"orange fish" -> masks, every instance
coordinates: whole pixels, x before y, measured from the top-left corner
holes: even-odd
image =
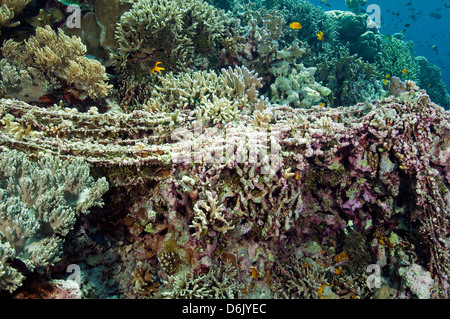
[[[320,31],[315,35],[317,35],[317,39],[321,41],[323,41],[325,39],[325,35],[324,32]]]
[[[406,69],[403,69],[402,72],[403,74],[407,74],[410,72]]]
[[[156,74],[154,73],[157,72],[161,73],[161,70],[165,70],[165,68],[164,68],[157,66],[163,62],[156,62],[154,66],[153,66],[150,71],[152,74]]]
[[[290,28],[294,29],[298,29],[297,30],[302,28],[302,25],[298,22],[293,22],[289,24]]]

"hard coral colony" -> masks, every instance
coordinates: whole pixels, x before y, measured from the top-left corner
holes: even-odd
[[[365,1],[344,1],[351,11],[325,11],[304,0],[257,1],[151,0],[87,0],[79,3],[81,29],[73,30],[47,15],[65,11],[69,1],[27,1],[0,1],[1,50],[0,107],[0,295],[7,298],[291,298],[307,299],[447,298],[449,281],[450,139],[450,100],[437,67],[414,53],[409,42],[396,36],[387,44],[378,29],[368,26],[368,15],[360,10]],[[434,89],[426,91],[430,72],[436,72]],[[76,281],[65,279],[75,265],[80,275]]]

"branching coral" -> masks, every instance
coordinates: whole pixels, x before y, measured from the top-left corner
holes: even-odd
[[[331,94],[331,90],[321,85],[313,79],[317,69],[313,67],[309,68],[305,68],[301,63],[292,68],[279,68],[275,66],[270,71],[277,75],[275,81],[271,86],[271,95],[270,102],[278,104],[286,104],[295,107],[302,107],[307,108],[317,104]]]
[[[207,274],[200,274],[184,273],[170,277],[167,283],[166,282],[167,288],[162,293],[163,297],[167,298],[188,299],[204,299],[208,298],[219,299],[231,299],[238,298],[242,293],[244,285],[239,281],[237,269],[231,263],[223,263],[216,268],[212,266],[209,270]]]
[[[173,111],[179,109],[195,109],[199,107],[207,112],[212,112],[216,114],[221,111],[225,112],[226,104],[233,115],[232,117],[236,116],[237,109],[253,108],[251,103],[264,103],[263,98],[259,96],[259,89],[262,87],[261,80],[255,72],[250,70],[245,67],[230,68],[226,69],[222,69],[220,75],[213,71],[182,72],[177,75],[170,73],[160,79],[160,84],[156,86],[150,97],[146,102],[144,107],[147,111],[154,112],[154,111],[163,112]],[[217,112],[211,110],[211,106],[218,107]],[[222,111],[220,104],[225,105]]]
[[[213,95],[212,101],[205,98],[202,99],[200,105],[197,109],[197,118],[205,125],[221,123],[225,124],[231,121],[236,118],[239,114],[239,110],[236,102],[231,101],[225,98],[220,99]]]
[[[218,232],[225,233],[230,230],[234,228],[224,217],[224,211],[226,214],[226,210],[223,204],[219,204],[217,201],[217,195],[209,191],[206,191],[206,200],[201,199],[195,204],[193,209],[195,213],[193,223],[190,227],[194,228],[197,231],[193,234],[198,240],[203,232],[213,230]]]
[[[166,66],[166,70],[175,71],[185,70],[194,65],[200,67],[207,62],[204,58],[217,49],[218,41],[224,30],[224,25],[217,9],[201,0],[178,1],[173,2],[142,0],[135,3],[131,9],[123,14],[117,26],[116,37],[118,48],[115,65],[119,69],[124,71],[131,67],[134,63],[148,59],[160,61]]]
[[[316,80],[331,90],[331,93],[328,99],[330,106],[346,106],[365,101],[370,101],[380,97],[384,92],[382,88],[381,83],[376,77],[377,73],[374,66],[364,61],[355,54],[351,55],[347,46],[338,46],[325,44],[323,52],[319,53],[314,59],[317,65]]]
[[[166,72],[185,72],[191,70],[203,70],[217,67],[220,43],[224,30],[224,21],[216,8],[201,0],[177,1],[173,2],[142,0],[136,2],[131,9],[122,15],[116,29],[115,36],[118,48],[115,53],[111,55],[114,65],[120,73],[119,80],[119,97],[122,108],[128,111],[143,103],[152,93],[158,81],[157,77],[149,73],[156,63],[160,61]]]
[[[31,83],[38,94],[27,94],[35,97],[49,88],[49,83],[54,83],[53,77],[59,81],[59,87],[72,92],[76,96],[81,99],[88,97],[95,99],[106,97],[110,92],[112,86],[108,84],[104,66],[97,61],[89,59],[85,56],[86,48],[78,37],[68,37],[61,29],[56,32],[52,30],[49,25],[44,28],[38,27],[35,35],[21,43],[11,40],[7,40],[2,47],[2,51],[7,62],[2,62],[4,67],[14,68],[13,64],[17,64],[21,67],[8,73],[13,74],[14,78],[8,77],[2,79],[3,90],[9,91],[8,86],[14,83],[13,92],[19,91],[19,96],[28,96],[20,90],[30,90],[26,85]],[[20,71],[24,69],[25,75]],[[42,78],[46,79],[41,83]]]
[[[329,286],[324,273],[321,273],[315,269],[313,265],[305,263],[301,264],[297,261],[287,269],[280,269],[277,265],[276,280],[272,288],[276,298],[297,299],[319,299],[324,286]]]
[[[102,206],[101,196],[108,190],[108,184],[104,178],[95,181],[89,174],[89,168],[83,160],[79,159],[70,163],[48,156],[42,158],[36,163],[30,162],[24,154],[14,151],[3,149],[0,155],[0,231],[2,268],[0,289],[14,291],[24,278],[10,265],[8,260],[16,258],[22,261],[30,271],[35,270],[41,270],[57,261],[61,252],[64,238],[74,225],[77,216],[81,213],[87,213],[92,206]]]
[[[389,43],[382,43],[381,48],[381,55],[376,61],[377,71],[380,78],[384,78],[388,74],[392,76],[396,76],[404,80],[411,80],[418,82],[420,75],[420,71],[418,63],[417,63],[412,42],[399,39],[393,36]],[[406,69],[408,73],[401,72]]]

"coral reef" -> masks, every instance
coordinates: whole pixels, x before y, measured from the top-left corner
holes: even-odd
[[[252,128],[254,117],[245,112],[230,122],[221,122],[211,127],[201,126],[190,109],[178,109],[175,116],[170,113],[137,111],[127,114],[110,112],[103,114],[72,111],[55,108],[45,109],[7,100],[2,100],[2,114],[11,114],[17,123],[40,134],[22,136],[21,140],[14,138],[15,133],[3,130],[2,144],[29,153],[56,153],[67,159],[80,158],[92,164],[92,174],[106,176],[117,192],[124,187],[130,192],[132,207],[126,207],[130,246],[112,248],[111,255],[126,260],[132,257],[133,263],[154,265],[135,274],[141,284],[130,292],[138,296],[146,291],[154,295],[156,290],[166,291],[167,285],[176,283],[180,290],[187,286],[192,294],[210,291],[204,277],[225,253],[234,255],[248,297],[256,293],[265,294],[269,280],[263,274],[270,272],[277,254],[271,247],[286,240],[288,234],[296,233],[297,242],[286,247],[295,251],[305,240],[314,239],[330,250],[328,259],[316,255],[315,263],[322,263],[335,276],[341,272],[361,271],[376,258],[360,247],[358,238],[339,247],[332,241],[350,227],[369,243],[375,227],[391,229],[405,242],[410,241],[429,261],[426,266],[440,289],[435,293],[446,294],[444,287],[448,273],[448,248],[445,239],[448,222],[449,190],[447,185],[450,171],[448,159],[449,114],[429,100],[428,96],[416,86],[405,85],[405,91],[377,102],[336,109],[293,109],[287,106],[270,106],[271,117],[263,131]],[[329,296],[368,296],[362,289],[342,281],[336,289],[328,278],[324,287],[305,283],[301,296],[318,297],[317,290]],[[413,227],[418,231],[415,239],[402,237],[400,229]],[[57,133],[47,132],[46,127],[51,122],[59,126]],[[346,251],[348,257],[332,259],[339,249]],[[136,193],[136,185],[148,186]],[[385,237],[377,237],[380,242],[386,243]],[[363,257],[357,252],[362,250],[367,254]],[[395,271],[400,265],[389,265]],[[103,142],[107,136],[108,146]]]
[[[89,167],[80,159],[76,159],[70,163],[42,154],[41,158],[37,163],[30,162],[24,154],[3,148],[0,154],[0,195],[1,199],[0,212],[1,266],[0,289],[13,291],[20,285],[24,277],[19,271],[10,264],[12,259],[18,259],[23,263],[28,271],[41,270],[57,262],[62,250],[64,238],[72,228],[78,215],[87,213],[92,206],[102,205],[101,197],[108,189],[108,184],[104,178],[95,181],[89,174]]]
[[[17,25],[16,15],[4,19],[12,28],[5,32],[0,70],[0,296],[16,298],[245,298],[352,299],[393,298],[448,298],[450,283],[449,227],[450,195],[450,118],[448,97],[438,68],[415,54],[413,45],[400,35],[383,37],[359,8],[366,0],[345,1],[352,11],[324,11],[305,0],[208,0],[167,1],[159,0],[86,0],[79,3],[83,29],[62,28],[61,14],[70,1],[36,1],[24,10],[26,24]],[[13,8],[16,14],[28,3],[2,1],[2,8]],[[289,27],[296,21],[301,28]]]

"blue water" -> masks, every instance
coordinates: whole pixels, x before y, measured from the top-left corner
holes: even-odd
[[[415,51],[417,55],[423,56],[430,62],[438,66],[442,72],[442,79],[445,83],[448,91],[450,92],[450,15],[450,0],[368,0],[366,5],[360,7],[365,11],[368,5],[375,4],[379,6],[381,10],[381,28],[379,29],[382,34],[393,34],[399,32],[403,32],[407,40],[413,41],[415,45]],[[332,10],[349,10],[345,5],[345,0],[328,0],[324,2],[321,0],[310,0],[311,3],[322,7],[325,11]],[[437,50],[433,49],[433,45],[437,46]]]

